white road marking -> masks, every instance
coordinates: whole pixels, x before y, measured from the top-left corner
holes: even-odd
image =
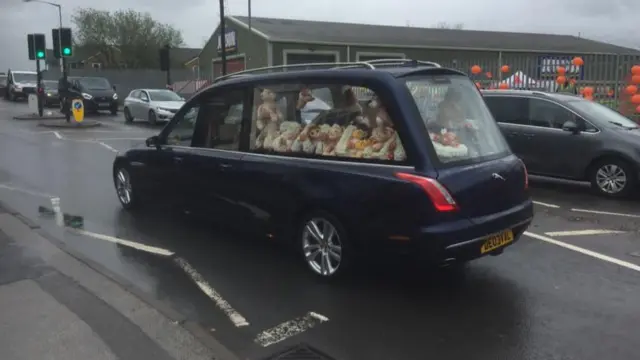
[[[572,208],[571,211],[578,212],[590,213],[597,214],[608,215],[624,217],[639,218],[640,218],[640,215],[630,214],[602,211],[583,209]]]
[[[550,232],[546,232],[545,235],[554,237],[571,236],[599,235],[610,234],[618,234],[625,233],[625,231],[610,230],[602,229],[592,229],[590,230],[584,230],[564,231]]]
[[[95,141],[142,141],[147,139],[145,138],[102,138],[98,139],[95,139]]]
[[[629,262],[605,255],[600,253],[563,242],[553,239],[549,237],[533,233],[526,231],[524,235],[558,246],[601,260],[635,271],[640,272],[640,266]]]
[[[175,253],[169,250],[139,243],[115,237],[97,233],[92,232],[80,229],[76,229],[68,228],[69,231],[82,235],[94,238],[129,247],[146,252],[164,256],[171,256]]]
[[[254,341],[256,343],[263,347],[266,347],[278,343],[312,328],[321,323],[329,321],[327,317],[313,312],[309,312],[304,316],[282,323],[274,327],[261,332],[257,336]]]
[[[63,227],[64,225],[64,215],[62,212],[60,205],[60,198],[58,197],[52,197],[50,200],[52,205],[52,209],[55,215],[56,223],[57,226]]]
[[[185,260],[179,257],[174,259],[175,263],[183,270],[208,297],[212,299],[219,309],[223,311],[226,314],[236,327],[248,326],[249,325],[248,321],[225,300],[190,264]]]
[[[53,131],[53,134],[59,139],[64,140],[63,136],[57,131]]]
[[[118,150],[103,142],[99,142],[97,143],[104,147],[113,152],[117,153],[118,151]]]
[[[551,208],[560,208],[560,206],[553,204],[546,203],[537,201],[533,201],[534,204]]]
[[[42,193],[35,191],[19,188],[4,184],[0,184],[0,188],[8,190],[22,193],[37,197],[42,197],[51,198],[52,196],[48,194]]]

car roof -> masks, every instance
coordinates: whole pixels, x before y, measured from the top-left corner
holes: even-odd
[[[538,90],[520,90],[512,89],[496,90],[493,89],[489,90],[481,90],[482,95],[513,96],[523,96],[543,98],[548,98],[553,99],[557,101],[567,101],[584,100],[581,96],[563,93],[555,93]]]
[[[15,74],[34,74],[34,75],[38,73],[34,71],[16,71],[12,70],[11,72]]]
[[[217,78],[213,84],[199,91],[201,92],[222,83],[227,84],[247,84],[267,80],[281,80],[294,78],[298,76],[321,77],[330,77],[334,74],[347,74],[358,77],[378,78],[390,75],[397,78],[418,74],[428,73],[439,74],[454,74],[467,76],[468,75],[457,70],[445,68],[434,62],[408,59],[381,59],[365,62],[331,63],[316,63],[283,65],[246,70],[230,74]]]

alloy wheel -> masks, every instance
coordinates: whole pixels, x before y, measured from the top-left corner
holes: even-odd
[[[628,181],[626,171],[621,167],[614,164],[606,164],[597,169],[595,179],[596,183],[600,190],[605,193],[613,195],[618,193],[625,189]]]
[[[131,204],[133,199],[133,195],[131,183],[129,174],[127,170],[121,167],[116,173],[115,179],[117,195],[121,203],[126,206]]]
[[[342,261],[342,253],[343,247],[338,230],[331,222],[323,218],[312,218],[306,222],[303,230],[302,239],[302,249],[307,263],[311,270],[320,275],[326,277],[332,276],[338,272]]]

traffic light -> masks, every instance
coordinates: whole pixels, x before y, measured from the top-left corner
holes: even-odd
[[[160,62],[160,67],[161,71],[168,71],[170,68],[170,48],[167,44],[166,46],[162,48],[159,50]]]
[[[71,57],[73,53],[72,46],[72,33],[70,28],[61,28],[60,30],[60,34],[61,56],[64,57]]]
[[[29,60],[35,60],[35,52],[34,35],[32,34],[28,34],[28,54]]]
[[[60,53],[60,38],[59,29],[55,28],[57,29],[52,29],[53,50],[54,56],[57,59],[61,58]]]
[[[34,34],[34,40],[35,58],[38,60],[47,58],[46,57],[46,44],[45,35],[43,34]]]

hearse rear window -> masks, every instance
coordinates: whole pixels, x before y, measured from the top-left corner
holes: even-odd
[[[399,136],[395,129],[395,124],[374,92],[367,88],[345,85],[298,85],[268,85],[255,91],[251,138],[251,146],[254,151],[297,156],[312,156],[333,158],[362,159],[389,162],[401,162],[406,160],[406,154]]]
[[[438,76],[413,78],[406,81],[406,85],[411,93],[415,101],[429,134],[429,139],[433,145],[439,161],[443,163],[453,163],[459,161],[482,160],[509,153],[509,148],[492,116],[475,86],[467,77],[458,75]]]

